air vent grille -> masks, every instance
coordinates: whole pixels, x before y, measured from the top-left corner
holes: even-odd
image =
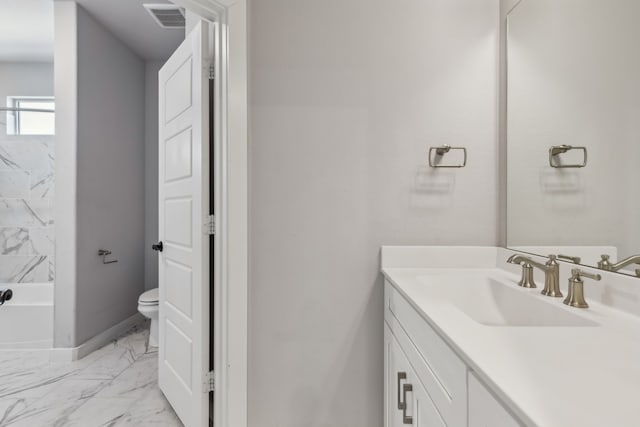
[[[171,4],[144,4],[145,9],[149,12],[154,19],[162,28],[169,29],[185,29],[185,18],[184,9]]]

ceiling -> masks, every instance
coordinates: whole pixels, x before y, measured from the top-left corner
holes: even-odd
[[[143,7],[143,3],[172,3],[166,0],[75,0],[97,20],[141,57],[146,60],[166,60],[184,39],[184,30],[170,29],[164,29],[160,27]],[[26,0],[9,0],[13,2],[23,2]],[[7,0],[0,0],[2,5]]]
[[[166,60],[184,39],[184,30],[164,29],[159,26],[142,6],[143,3],[171,3],[167,0],[77,0],[94,18],[145,60]],[[53,61],[54,49],[53,0],[0,0],[0,62]]]
[[[53,5],[52,0],[0,0],[0,61],[7,62],[53,61],[53,44],[54,38]]]

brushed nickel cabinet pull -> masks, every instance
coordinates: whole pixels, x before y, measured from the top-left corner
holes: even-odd
[[[403,403],[404,407],[402,408],[403,414],[403,424],[412,424],[413,420],[412,416],[407,416],[406,414],[407,404],[406,406],[407,398],[407,392],[412,392],[412,385],[410,384],[405,384],[403,387],[403,398],[404,402]]]
[[[406,380],[407,376],[406,377],[406,372],[398,372],[397,375],[397,399],[398,409],[400,410],[404,410],[406,406],[404,402],[401,399],[401,382],[402,380]]]

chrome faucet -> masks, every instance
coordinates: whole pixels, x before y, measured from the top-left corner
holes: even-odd
[[[601,260],[597,263],[597,267],[603,270],[616,272],[632,264],[640,264],[640,255],[631,256],[617,263],[613,264],[609,261],[610,257],[609,255],[605,255],[601,255]],[[640,276],[640,269],[635,270],[636,276]]]
[[[559,280],[559,266],[556,255],[549,255],[548,260],[545,264],[537,262],[528,257],[519,254],[515,254],[508,258],[507,262],[514,264],[523,264],[538,268],[545,273],[545,286],[541,293],[544,295],[554,297],[562,297],[563,295],[560,289]]]

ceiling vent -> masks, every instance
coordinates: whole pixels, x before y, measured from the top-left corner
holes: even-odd
[[[167,29],[185,29],[185,14],[184,9],[172,4],[143,4],[143,6],[151,15],[160,27]]]

